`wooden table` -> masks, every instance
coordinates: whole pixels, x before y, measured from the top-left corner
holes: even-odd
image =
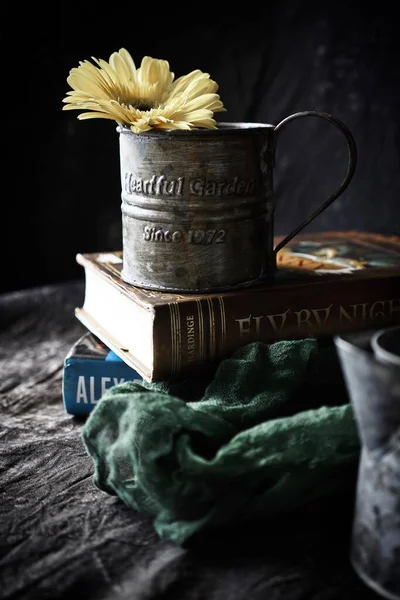
[[[92,599],[253,600],[371,600],[379,597],[364,586],[354,573],[347,557],[353,504],[352,495],[345,495],[311,508],[301,516],[289,516],[258,531],[237,532],[234,525],[210,544],[190,549],[177,547],[160,540],[153,529],[151,519],[126,507],[117,499],[98,490],[92,483],[92,462],[85,452],[80,435],[83,423],[65,413],[62,405],[61,382],[64,356],[84,330],[74,315],[74,307],[83,303],[83,282],[79,281],[0,295],[0,494],[0,599],[50,599],[82,597]]]

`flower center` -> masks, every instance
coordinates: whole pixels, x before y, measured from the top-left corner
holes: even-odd
[[[122,106],[128,109],[135,109],[141,111],[147,111],[157,107],[158,103],[149,99],[140,97],[132,97],[132,95],[128,97],[123,97],[122,98],[120,94],[117,98],[117,102]]]
[[[137,110],[144,111],[150,110],[155,107],[155,103],[149,100],[141,98],[134,102],[130,101],[130,106],[131,106],[137,109]]]

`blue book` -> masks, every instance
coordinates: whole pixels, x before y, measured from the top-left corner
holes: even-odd
[[[90,332],[87,332],[72,346],[65,358],[63,371],[62,386],[63,403],[66,412],[71,415],[78,416],[85,416],[90,413],[106,390],[115,385],[132,380],[143,382],[142,378],[133,368],[129,366],[100,340]]]

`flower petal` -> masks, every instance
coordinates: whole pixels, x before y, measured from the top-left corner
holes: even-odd
[[[145,56],[142,60],[141,66],[138,70],[138,79],[139,83],[149,83],[158,84],[163,88],[169,87],[172,83],[174,75],[170,70],[170,67],[168,61]]]
[[[137,69],[132,57],[128,51],[124,48],[119,49],[119,53],[121,57],[124,61],[130,73],[136,77]]]
[[[101,118],[113,120],[119,122],[121,122],[116,119],[116,117],[110,114],[105,113],[101,112],[97,112],[91,111],[92,112],[88,112],[79,114],[77,118],[80,120],[86,120],[96,118]]]
[[[167,61],[146,56],[142,59],[141,66],[137,70],[131,54],[123,47],[119,51],[111,54],[108,61],[91,57],[95,64],[86,60],[80,61],[78,67],[71,69],[67,81],[71,88],[63,99],[63,110],[75,110],[86,111],[78,115],[78,119],[103,118],[113,120],[137,133],[153,129],[167,129],[216,128],[216,122],[213,118],[214,112],[226,110],[217,92],[218,84],[211,79],[209,74],[196,70],[173,81],[175,77]]]
[[[118,52],[113,53],[110,57],[110,64],[114,70],[118,77],[119,81],[123,84],[128,85],[132,82],[136,83],[136,69],[133,61],[130,56],[130,61],[125,58],[124,54],[121,55],[121,50],[118,54]]]

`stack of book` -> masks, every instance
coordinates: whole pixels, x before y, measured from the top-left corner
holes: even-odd
[[[89,414],[106,388],[126,380],[155,381],[181,377],[213,368],[243,345],[258,340],[268,343],[284,339],[294,339],[309,336],[331,336],[345,331],[389,325],[400,322],[400,237],[357,231],[299,234],[277,254],[278,269],[273,283],[265,283],[244,289],[208,294],[182,294],[151,291],[125,283],[121,278],[122,255],[120,251],[77,255],[76,260],[85,270],[85,296],[83,305],[75,309],[75,315],[87,329],[87,334],[74,345],[65,360],[63,383],[64,406],[69,414]]]

